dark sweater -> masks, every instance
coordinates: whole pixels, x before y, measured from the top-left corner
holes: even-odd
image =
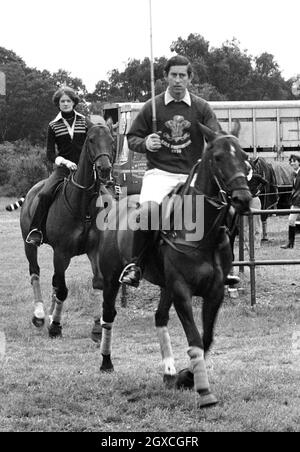
[[[295,172],[293,183],[293,187],[291,197],[291,205],[295,206],[300,207],[300,169],[297,174]]]
[[[208,103],[204,100],[190,93],[191,99],[191,107],[183,102],[172,102],[167,105],[164,102],[164,93],[159,94],[161,95],[156,96],[157,130],[161,132],[162,147],[155,153],[147,151],[145,145],[145,137],[152,133],[152,107],[151,100],[147,101],[133,123],[127,135],[129,148],[134,152],[147,153],[148,169],[156,168],[173,173],[177,173],[188,174],[195,163],[201,158],[204,146],[204,139],[197,124],[199,122],[209,127],[215,131],[221,130],[214,113]]]
[[[63,157],[77,164],[78,164],[81,152],[86,136],[88,128],[92,125],[84,116],[76,112],[72,121],[72,115],[67,115],[63,114],[71,127],[75,119],[74,134],[72,139],[62,118],[57,116],[54,120],[49,123],[47,135],[47,156],[48,160],[54,163],[56,157],[59,156]]]

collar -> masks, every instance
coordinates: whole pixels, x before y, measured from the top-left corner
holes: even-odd
[[[169,87],[165,92],[164,99],[165,105],[167,105],[171,102],[174,101],[175,103],[182,102],[186,103],[189,106],[191,106],[191,98],[190,94],[188,90],[186,90],[185,95],[180,101],[177,100],[173,98],[169,91]]]
[[[63,117],[61,113],[61,111],[60,111],[53,121],[54,122],[56,122],[60,120],[61,119],[63,119]],[[75,116],[75,120],[77,115],[79,117],[83,117],[85,116],[79,113],[75,110],[74,109]]]

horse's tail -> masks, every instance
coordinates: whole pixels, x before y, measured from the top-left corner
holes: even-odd
[[[10,204],[5,207],[7,211],[11,212],[21,207],[25,200],[25,197],[22,197],[19,199],[14,203]]]

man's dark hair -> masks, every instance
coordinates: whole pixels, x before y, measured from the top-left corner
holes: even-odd
[[[289,158],[289,162],[294,161],[298,161],[300,164],[300,156],[299,156],[295,154],[291,154]]]
[[[166,74],[168,75],[171,67],[174,66],[187,66],[187,72],[189,76],[190,77],[193,71],[192,68],[192,66],[189,60],[184,56],[180,55],[176,55],[176,56],[171,57],[167,62],[164,69]]]
[[[79,97],[76,93],[74,89],[66,86],[57,90],[54,94],[52,100],[55,106],[57,106],[59,109],[59,102],[61,98],[64,94],[68,96],[74,103],[74,108],[79,102]]]

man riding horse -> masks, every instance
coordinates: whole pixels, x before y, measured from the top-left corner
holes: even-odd
[[[151,215],[151,210],[157,211],[156,206],[180,183],[185,183],[192,168],[201,157],[204,147],[204,137],[198,125],[199,122],[216,132],[221,130],[214,112],[206,101],[188,91],[188,87],[193,77],[191,62],[185,57],[178,55],[169,59],[165,67],[165,78],[168,84],[167,90],[155,97],[157,116],[157,127],[160,133],[152,133],[152,118],[151,101],[146,102],[133,124],[127,136],[130,149],[135,152],[146,153],[148,164],[148,169],[144,175],[140,197],[141,208],[140,213],[141,217]],[[152,241],[152,232],[139,229],[134,234],[132,254],[133,259],[124,269],[120,277],[121,283],[137,287],[142,276],[144,256]],[[237,276],[229,275],[226,284],[236,284],[239,280]]]

